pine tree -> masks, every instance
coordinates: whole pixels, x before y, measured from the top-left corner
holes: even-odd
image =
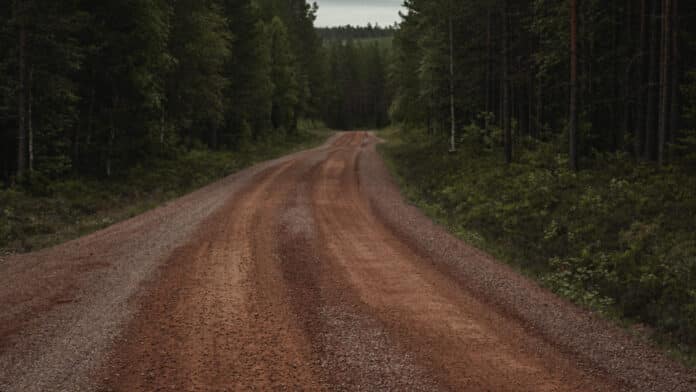
[[[268,34],[270,38],[271,58],[271,79],[273,83],[272,119],[273,127],[277,130],[281,129],[293,134],[296,130],[300,89],[298,78],[297,65],[290,43],[286,27],[279,17],[274,17],[268,27]]]
[[[225,0],[223,9],[232,38],[231,54],[224,67],[224,75],[229,84],[224,92],[226,109],[223,136],[224,143],[234,146],[260,139],[271,126],[271,118],[273,86],[271,78],[271,55],[270,40],[267,36],[266,24],[262,21],[259,8],[251,1]],[[250,132],[241,132],[243,129]]]
[[[178,129],[190,140],[196,139],[206,140],[212,148],[218,148],[218,131],[224,121],[225,102],[224,95],[228,82],[224,74],[224,67],[230,56],[231,35],[227,29],[226,21],[219,6],[212,1],[181,0],[174,3],[172,30],[172,35],[169,44],[169,51],[174,64],[168,78],[167,91],[167,113],[174,125]],[[163,120],[160,141],[164,141],[165,124]]]
[[[569,124],[569,159],[571,171],[578,171],[577,142],[577,54],[577,32],[578,28],[577,15],[577,0],[570,0],[570,59],[571,67],[570,80],[570,107],[569,111],[570,115]]]

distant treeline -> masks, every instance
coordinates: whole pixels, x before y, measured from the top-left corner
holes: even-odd
[[[391,98],[391,94],[387,84],[387,71],[389,59],[389,49],[381,45],[377,41],[361,40],[336,40],[328,43],[328,71],[327,88],[328,106],[324,116],[324,120],[328,126],[336,129],[381,128],[389,124],[388,110]]]
[[[388,110],[391,99],[391,93],[387,82],[392,38],[396,30],[396,26],[382,27],[368,24],[367,26],[345,26],[317,29],[318,34],[322,39],[326,53],[327,91],[327,106],[323,118],[328,126],[337,129],[380,128],[389,124]]]
[[[335,41],[375,39],[388,37],[392,37],[398,28],[397,26],[392,26],[380,27],[377,23],[377,25],[368,24],[367,26],[354,26],[350,25],[335,27],[316,28],[320,37],[325,41]]]

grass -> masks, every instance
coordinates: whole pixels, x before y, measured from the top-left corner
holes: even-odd
[[[297,136],[288,140],[270,142],[247,147],[242,152],[195,150],[182,153],[172,159],[154,159],[149,162],[133,167],[121,176],[112,179],[74,178],[43,184],[39,190],[35,187],[18,187],[0,190],[0,256],[35,251],[79,237],[140,214],[165,202],[183,195],[254,164],[290,153],[319,145],[330,135],[328,130],[303,131]]]
[[[379,149],[401,186],[406,198],[458,237],[508,263],[558,294],[621,324],[634,334],[651,339],[687,365],[696,366],[696,239],[693,234],[696,212],[696,178],[690,170],[675,166],[661,170],[650,164],[637,164],[624,155],[599,155],[583,162],[584,170],[576,174],[566,169],[567,161],[554,144],[527,141],[518,145],[515,163],[507,166],[502,163],[502,153],[496,144],[483,138],[481,130],[472,127],[461,137],[459,152],[447,155],[447,141],[442,138],[428,138],[420,131],[402,132],[392,129],[380,135],[389,142]]]

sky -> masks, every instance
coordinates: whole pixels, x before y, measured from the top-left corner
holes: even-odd
[[[382,26],[390,25],[400,20],[398,13],[404,0],[315,0],[319,6],[318,16],[315,25],[319,27],[336,26],[349,24],[354,25],[367,25],[367,23],[378,23]]]

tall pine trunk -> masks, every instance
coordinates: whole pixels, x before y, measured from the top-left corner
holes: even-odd
[[[19,75],[18,96],[18,132],[17,137],[18,141],[17,146],[17,176],[22,177],[26,169],[26,156],[27,152],[26,137],[26,83],[25,79],[26,75],[26,56],[27,34],[25,22],[24,7],[24,2],[20,0],[15,3],[16,15],[19,20],[18,56],[18,71]]]
[[[668,138],[668,143],[674,143],[679,127],[679,96],[680,64],[679,41],[679,30],[680,26],[679,19],[679,4],[678,0],[673,0],[672,27],[672,72],[671,85],[670,116]]]
[[[533,116],[534,107],[533,109],[534,95],[534,88],[533,79],[534,81],[533,75],[531,71],[529,71],[528,76],[528,89],[527,94],[528,92],[527,101],[528,99],[527,105],[528,103],[527,119],[529,135],[532,137],[538,137],[537,132],[534,125]]]
[[[624,137],[628,135],[634,136],[634,131],[631,127],[636,104],[632,98],[633,92],[637,90],[632,83],[635,77],[634,71],[630,70],[627,73],[625,82],[622,87],[622,95],[620,99],[623,100],[623,118],[622,129]],[[633,44],[634,25],[633,24],[633,0],[626,0],[627,8],[624,16],[625,18],[623,22],[626,26],[623,37],[626,43],[630,45]],[[634,146],[628,146],[624,144],[624,151],[628,152],[634,149]],[[633,61],[639,61],[639,57],[636,57]],[[632,62],[630,66],[633,66]]]
[[[570,98],[569,121],[569,161],[570,169],[574,171],[578,171],[577,142],[577,56],[577,0],[570,0],[570,28],[571,32],[570,37]]]
[[[94,117],[96,101],[96,92],[95,81],[94,81],[96,72],[93,73],[92,83],[90,93],[90,99],[88,111],[87,125],[87,129],[85,139],[86,148],[90,148],[95,122]]]
[[[27,90],[27,96],[28,100],[27,107],[27,124],[28,146],[28,151],[29,171],[30,173],[34,171],[34,146],[33,117],[33,66],[30,66],[29,70]]]
[[[117,93],[113,99],[113,106],[109,114],[110,118],[109,131],[107,143],[106,165],[105,170],[107,177],[111,177],[113,172],[113,160],[114,148],[116,136],[116,126],[115,113],[120,107],[120,99]]]
[[[648,82],[646,112],[644,151],[644,158],[647,160],[654,160],[656,157],[656,151],[655,147],[656,141],[655,117],[657,110],[656,105],[656,101],[658,78],[657,65],[658,61],[657,56],[658,49],[657,36],[658,32],[657,13],[658,0],[652,0],[652,4],[650,16],[650,43],[648,57],[649,64],[648,69]]]
[[[450,101],[451,129],[450,152],[456,152],[456,119],[455,115],[454,80],[454,46],[453,42],[454,38],[453,27],[453,18],[450,14],[449,21],[449,47],[450,51],[449,55],[450,69]]]
[[[641,0],[640,15],[640,32],[638,52],[639,64],[637,90],[638,95],[636,112],[637,114],[634,126],[635,131],[634,135],[634,155],[637,160],[643,157],[646,123],[646,93],[645,86],[647,57],[647,37],[648,31],[647,27],[648,19],[647,0]]]
[[[536,100],[537,99],[535,120],[537,132],[537,137],[541,137],[543,132],[543,108],[544,110],[543,84],[541,78],[537,82]]]
[[[488,9],[487,16],[487,23],[486,46],[487,51],[486,56],[486,75],[485,98],[485,108],[484,127],[485,131],[488,131],[489,125],[489,114],[492,110],[491,94],[492,86],[492,44],[491,40],[492,36],[492,14],[490,9]]]
[[[671,29],[672,5],[671,0],[664,0],[663,5],[662,42],[661,68],[660,77],[660,101],[659,118],[658,141],[658,162],[661,167],[665,162],[665,147],[667,128],[668,117],[670,113],[669,103],[670,73],[671,40],[672,34]]]
[[[166,113],[165,106],[163,103],[160,108],[159,130],[159,139],[160,151],[162,151],[164,146],[165,139],[166,123]]]
[[[504,152],[505,162],[509,165],[512,161],[512,140],[510,114],[509,94],[510,94],[508,70],[509,65],[508,60],[509,43],[508,38],[508,17],[507,0],[503,2],[503,16],[502,59],[502,109],[504,136]]]

